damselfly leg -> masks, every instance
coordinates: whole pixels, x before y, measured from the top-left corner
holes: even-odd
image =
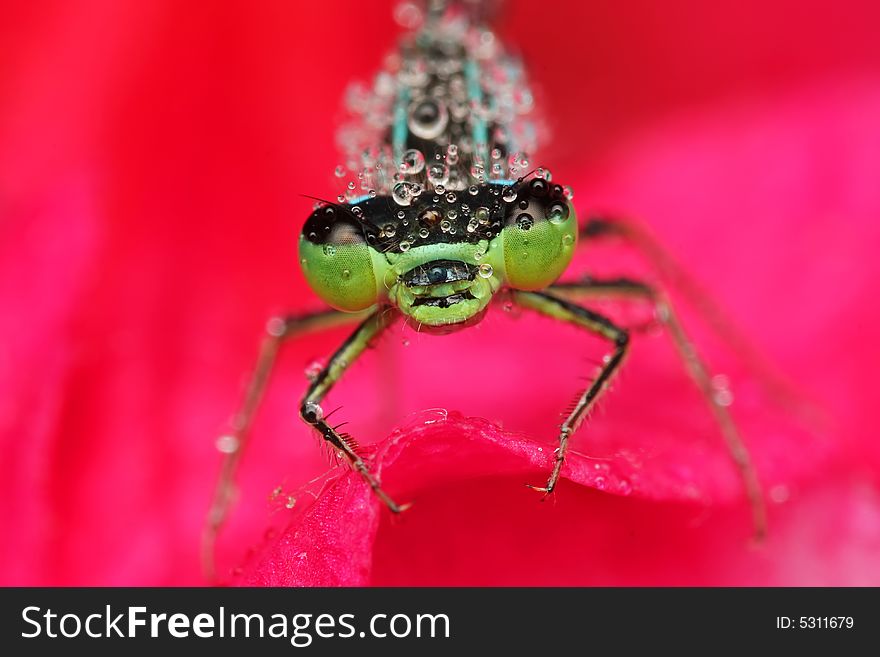
[[[555,319],[579,326],[610,341],[614,346],[612,351],[603,361],[598,374],[587,388],[580,396],[575,405],[560,427],[559,445],[555,453],[554,466],[545,487],[530,486],[536,490],[549,494],[553,491],[557,484],[566,455],[570,438],[604,391],[621,364],[628,350],[629,338],[627,331],[617,326],[607,318],[586,308],[566,300],[544,292],[532,292],[512,291],[512,298],[519,305]]]
[[[319,430],[323,438],[344,455],[378,493],[380,498],[393,510],[400,510],[384,493],[353,448],[353,441],[329,426],[320,415],[320,401],[349,365],[390,320],[389,313],[380,311],[353,313],[328,310],[320,312],[274,318],[267,323],[266,334],[261,345],[255,368],[247,384],[243,400],[232,421],[231,432],[218,440],[218,449],[224,454],[221,470],[203,532],[202,545],[202,565],[207,577],[212,580],[215,575],[214,553],[217,537],[228,516],[236,494],[235,483],[242,456],[249,442],[251,429],[271,376],[281,346],[291,339],[308,333],[353,323],[360,319],[366,318],[336,353],[322,372],[318,375],[302,403],[301,413],[309,424]]]
[[[689,374],[696,384],[711,410],[744,486],[752,511],[755,540],[762,540],[766,534],[767,528],[766,508],[760,483],[749,452],[727,407],[719,397],[713,384],[710,370],[685,331],[671,304],[662,293],[646,284],[628,279],[602,280],[587,278],[578,282],[558,283],[549,288],[556,294],[574,297],[636,298],[651,304],[656,318],[668,331]]]
[[[325,441],[341,453],[360,474],[383,503],[394,513],[398,513],[407,508],[398,504],[385,493],[378,480],[369,470],[366,464],[358,452],[358,444],[351,436],[330,425],[327,421],[320,406],[321,401],[350,366],[364,351],[398,316],[398,312],[387,312],[389,308],[380,308],[368,316],[333,355],[327,365],[313,382],[302,401],[300,412],[302,419],[317,430]]]

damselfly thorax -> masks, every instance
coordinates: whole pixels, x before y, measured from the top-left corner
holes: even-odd
[[[348,181],[337,203],[319,203],[306,223],[300,243],[300,262],[309,284],[329,305],[344,311],[358,311],[386,301],[423,330],[452,330],[472,325],[483,316],[493,295],[507,285],[524,290],[538,290],[554,282],[570,263],[577,237],[577,222],[566,188],[551,181],[547,169],[531,170],[526,151],[535,145],[535,127],[530,118],[533,102],[520,62],[505,54],[493,32],[470,22],[467,15],[450,11],[432,14],[424,28],[405,39],[399,52],[377,76],[371,89],[354,88],[347,99],[355,118],[340,133],[348,161],[337,170]]]

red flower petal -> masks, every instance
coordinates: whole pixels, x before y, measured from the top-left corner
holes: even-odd
[[[419,503],[395,525],[350,474],[297,516],[274,515],[281,528],[268,546],[299,538],[315,565],[293,572],[281,549],[254,554],[247,573],[288,572],[287,582],[542,582],[876,583],[876,475],[880,452],[874,439],[878,327],[872,282],[877,280],[877,93],[876,2],[843,2],[832,13],[796,3],[738,3],[736,12],[700,1],[663,8],[645,0],[626,9],[575,1],[554,7],[554,46],[535,36],[533,3],[510,2],[500,24],[545,88],[540,101],[556,132],[555,146],[541,154],[558,179],[574,185],[582,209],[598,205],[640,216],[716,295],[775,362],[828,407],[836,422],[829,444],[791,425],[786,415],[763,417],[763,392],[690,316],[686,317],[717,369],[733,376],[736,411],[771,496],[790,499],[773,512],[773,546],[751,559],[743,547],[749,526],[738,483],[701,401],[662,338],[639,335],[637,349],[606,401],[578,438],[575,449],[632,471],[633,494],[625,498],[565,482],[552,503],[541,504],[522,484],[542,477],[523,452],[552,445],[556,416],[601,346],[550,322],[493,318],[466,336],[414,339],[406,350],[392,337],[379,352],[396,373],[377,375],[367,360],[334,394],[363,442],[386,435],[408,411],[441,405],[498,422],[519,434],[486,429],[481,443],[435,435],[448,460],[407,465],[406,451],[386,470],[390,485],[412,491]],[[7,54],[0,68],[0,271],[0,412],[4,582],[20,584],[199,584],[198,538],[217,469],[212,443],[238,399],[234,384],[251,366],[260,327],[272,312],[307,307],[314,301],[292,263],[296,230],[311,203],[296,195],[331,190],[335,112],[348,79],[370,75],[391,43],[391,7],[360,2],[315,4],[306,25],[298,7],[111,2],[83,5],[23,4],[7,12],[0,33]],[[294,345],[285,358],[241,472],[242,501],[221,543],[220,564],[235,564],[267,525],[265,497],[279,482],[292,491],[327,468],[294,411],[307,362],[330,352],[344,334],[338,331]],[[591,269],[637,271],[636,263],[588,255]],[[474,458],[490,446],[507,473],[497,477]],[[568,368],[550,381],[534,365],[542,359]],[[554,555],[565,545],[579,545],[583,559],[563,562]],[[352,561],[341,562],[342,539],[351,540]],[[346,515],[359,498],[364,515]]]

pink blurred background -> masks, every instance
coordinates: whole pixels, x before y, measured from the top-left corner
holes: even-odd
[[[295,237],[312,204],[300,194],[334,194],[335,140],[343,92],[349,81],[370,78],[396,40],[390,1],[370,2],[4,2],[0,39],[0,411],[3,584],[200,584],[198,537],[219,464],[212,440],[226,428],[267,316],[286,310],[318,307],[296,267]],[[539,154],[558,180],[574,186],[578,208],[609,208],[639,215],[718,297],[765,352],[833,413],[840,458],[833,469],[814,463],[813,478],[862,482],[857,507],[828,506],[826,518],[845,507],[854,518],[828,556],[841,561],[825,576],[793,570],[776,583],[880,583],[875,556],[880,543],[876,477],[880,454],[876,441],[878,338],[876,299],[880,152],[880,10],[876,2],[522,2],[510,0],[497,25],[504,40],[523,54],[554,138]],[[242,476],[250,500],[232,528],[224,555],[233,562],[266,523],[264,495],[278,481],[295,486],[325,470],[326,462],[295,416],[305,363],[331,350],[342,334],[336,333],[292,352],[259,424],[266,441]],[[467,583],[466,569],[450,574],[448,582]],[[382,550],[405,549],[387,536]],[[366,369],[352,386],[371,384]],[[811,454],[790,453],[792,461],[810,461]],[[433,406],[428,399],[410,400],[415,408]],[[811,551],[811,569],[825,557]]]

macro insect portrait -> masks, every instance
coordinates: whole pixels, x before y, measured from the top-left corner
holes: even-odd
[[[350,90],[347,104],[352,115],[338,136],[346,158],[335,170],[340,189],[332,200],[317,196],[298,240],[299,265],[311,289],[329,309],[272,318],[231,432],[220,437],[217,444],[225,459],[203,539],[206,571],[214,577],[213,547],[234,499],[236,471],[282,345],[303,334],[342,324],[355,326],[324,363],[313,366],[298,408],[299,416],[345,464],[351,467],[389,512],[400,515],[411,503],[389,494],[344,414],[344,402],[331,410],[324,407],[327,397],[352,366],[398,320],[418,334],[448,334],[475,328],[488,313],[516,307],[574,327],[605,340],[605,349],[597,363],[585,364],[586,383],[561,416],[545,482],[527,485],[546,499],[555,492],[570,449],[581,428],[624,364],[631,349],[631,329],[592,308],[589,301],[599,298],[641,302],[649,310],[648,324],[665,330],[716,425],[717,440],[724,443],[751,509],[754,540],[763,541],[767,528],[764,493],[746,444],[729,408],[732,398],[725,376],[715,376],[676,313],[663,286],[632,277],[602,277],[581,271],[561,282],[577,250],[611,238],[631,245],[655,269],[655,280],[675,281],[724,340],[760,361],[707,296],[693,284],[658,243],[630,220],[597,215],[579,221],[572,190],[532,158],[538,147],[535,102],[522,62],[508,53],[488,22],[494,3],[430,1],[422,5],[407,3],[397,10],[409,28],[371,86]],[[793,407],[800,403],[784,384],[774,381],[781,396]],[[544,374],[554,377],[552,362]]]
[[[0,306],[0,422],[4,584],[19,586],[764,586],[880,585],[880,457],[875,372],[880,361],[880,310],[873,301],[880,268],[879,4],[868,0],[627,2],[496,0],[276,0],[197,3],[84,0],[10,4],[0,27]]]

